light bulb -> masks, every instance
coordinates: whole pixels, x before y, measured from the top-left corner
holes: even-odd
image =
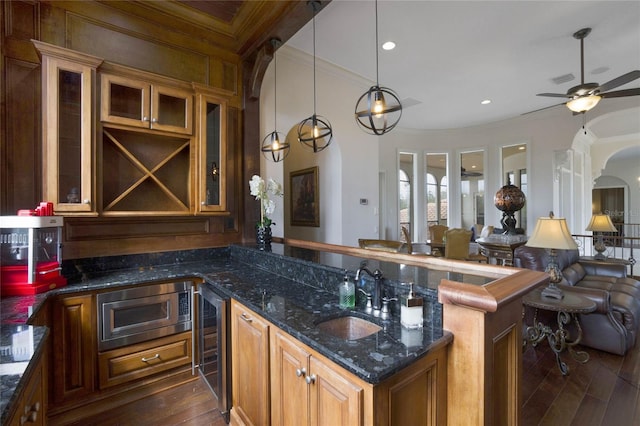
[[[314,138],[318,138],[320,134],[320,131],[317,125],[316,124],[313,128],[313,136]]]

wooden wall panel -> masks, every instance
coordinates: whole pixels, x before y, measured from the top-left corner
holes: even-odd
[[[121,29],[102,23],[89,21],[84,17],[72,14],[68,14],[66,22],[66,34],[68,48],[100,57],[108,61],[124,64],[139,69],[189,82],[207,83],[209,79],[208,59],[206,55],[190,50],[184,46],[174,46],[162,41],[157,41],[126,33]]]
[[[33,209],[40,201],[41,187],[41,165],[42,161],[40,95],[39,87],[41,78],[40,67],[36,64],[10,58],[5,58],[5,83],[6,87],[5,122],[4,136],[2,140],[2,172],[3,176],[2,215],[15,215],[18,209]]]

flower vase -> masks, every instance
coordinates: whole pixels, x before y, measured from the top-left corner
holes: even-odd
[[[272,239],[271,225],[265,226],[256,225],[256,241],[259,247],[266,247],[271,245]]]

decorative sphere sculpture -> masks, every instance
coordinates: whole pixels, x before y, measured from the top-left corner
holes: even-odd
[[[524,207],[526,200],[524,193],[517,186],[513,185],[508,181],[506,185],[499,189],[494,196],[494,206],[503,212],[501,223],[504,230],[504,234],[511,235],[516,235],[516,220],[514,216],[515,212],[519,211]]]

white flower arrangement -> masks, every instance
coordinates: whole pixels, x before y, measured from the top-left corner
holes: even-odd
[[[267,183],[258,175],[253,175],[249,182],[250,190],[250,194],[260,201],[261,205],[261,215],[260,220],[257,225],[259,227],[266,227],[270,226],[272,222],[269,217],[275,210],[275,202],[269,198],[269,194],[276,196],[282,196],[283,194],[282,185],[274,180],[270,178]]]

